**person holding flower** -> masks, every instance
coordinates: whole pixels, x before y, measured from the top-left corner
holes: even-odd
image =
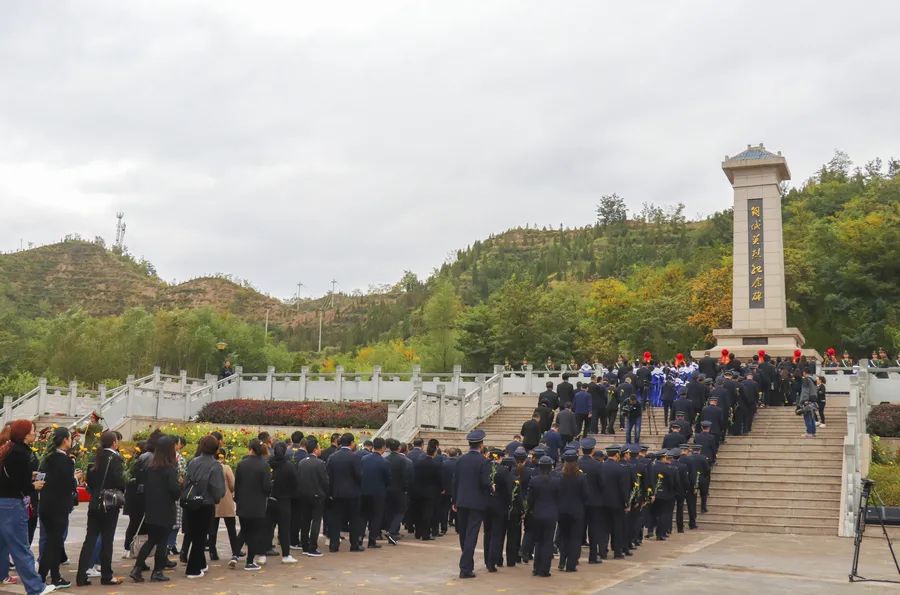
[[[51,578],[51,583],[58,588],[67,588],[71,583],[60,576],[60,566],[65,544],[65,537],[68,531],[69,516],[72,511],[77,489],[77,481],[74,462],[69,456],[68,451],[71,446],[71,438],[69,430],[61,426],[53,430],[50,446],[52,450],[45,457],[40,465],[39,471],[45,473],[45,488],[42,492],[39,508],[39,518],[45,539],[41,548],[38,573],[45,582],[48,572]]]

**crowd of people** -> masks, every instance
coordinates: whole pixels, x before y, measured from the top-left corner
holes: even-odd
[[[140,454],[131,466],[119,452],[121,436],[113,431],[101,432],[91,467],[84,473],[74,468],[69,429],[54,428],[47,453],[34,453],[35,427],[28,419],[8,423],[0,437],[0,577],[6,585],[17,580],[9,572],[10,557],[28,595],[70,587],[60,568],[67,561],[66,538],[79,484],[89,491],[86,534],[78,557],[74,581],[77,586],[121,584],[112,569],[114,535],[122,512],[128,515],[124,557],[135,560],[128,577],[135,582],[164,582],[181,561],[188,579],[202,579],[208,570],[207,559],[219,560],[217,537],[222,522],[226,528],[228,566],[253,572],[276,556],[282,564],[297,563],[294,554],[320,557],[320,533],[329,552],[360,552],[411,538],[428,541],[443,537],[454,527],[461,549],[460,578],[474,577],[475,544],[483,527],[484,564],[488,571],[532,561],[534,576],[549,576],[552,557],[557,554],[559,570],[575,571],[586,545],[588,564],[598,564],[609,555],[624,559],[649,536],[664,541],[673,530],[681,531],[697,527],[697,498],[704,513],[719,445],[730,436],[751,432],[757,408],[793,404],[804,417],[810,437],[825,420],[825,381],[802,356],[774,360],[762,351],[746,365],[724,351],[722,356],[666,366],[659,397],[665,424],[661,450],[653,451],[641,443],[642,420],[651,401],[648,381],[658,364],[648,360],[634,367],[621,357],[617,365],[573,378],[566,374],[558,385],[548,382],[531,419],[524,422],[520,435],[501,448],[487,448],[482,430],[468,433],[469,452],[418,439],[409,444],[379,437],[358,445],[353,434],[333,434],[330,445],[296,431],[287,440],[275,440],[265,431],[248,443],[248,454],[233,469],[227,464],[222,435],[214,431],[200,439],[193,458],[182,456],[183,439],[156,431],[138,445]],[[614,434],[618,425],[625,442],[598,449],[595,436]],[[38,563],[34,563],[30,545],[39,526]]]

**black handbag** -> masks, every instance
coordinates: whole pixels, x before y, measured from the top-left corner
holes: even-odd
[[[199,491],[195,489],[196,484],[192,481],[186,485],[180,498],[180,504],[186,511],[195,511],[201,508],[204,504],[204,497],[197,493]]]
[[[112,459],[113,454],[110,454],[101,483],[101,489],[99,493],[99,502],[98,506],[100,510],[106,513],[119,510],[125,503],[124,494],[121,490],[115,489],[106,489],[104,487]]]

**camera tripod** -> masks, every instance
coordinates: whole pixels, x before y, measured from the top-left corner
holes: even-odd
[[[880,524],[890,552],[899,575],[900,573],[900,564],[893,549],[891,540],[886,528],[884,517],[884,502],[874,488],[874,481],[863,478],[859,509],[856,521],[853,562],[849,578],[849,582],[860,582],[873,581],[895,583],[900,583],[900,581],[879,579],[872,579],[863,577],[858,574],[858,565],[862,539],[867,524],[866,520],[869,501],[871,496],[875,504],[874,510],[877,510]]]

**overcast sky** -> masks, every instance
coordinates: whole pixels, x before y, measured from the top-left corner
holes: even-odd
[[[685,202],[689,216],[703,215],[731,206],[731,192],[719,162],[755,142],[785,153],[797,185],[841,147],[859,164],[875,157],[900,157],[900,3],[896,2],[526,2],[404,2],[90,1],[6,0],[0,7],[0,251],[14,250],[23,242],[50,243],[70,233],[114,239],[116,210],[126,212],[128,249],[152,261],[167,282],[220,271],[235,274],[277,297],[289,298],[302,280],[306,297],[323,294],[334,277],[343,292],[398,280],[406,268],[424,277],[457,249],[516,225],[584,225],[592,222],[598,196],[616,191],[636,210],[645,200],[663,205]]]

